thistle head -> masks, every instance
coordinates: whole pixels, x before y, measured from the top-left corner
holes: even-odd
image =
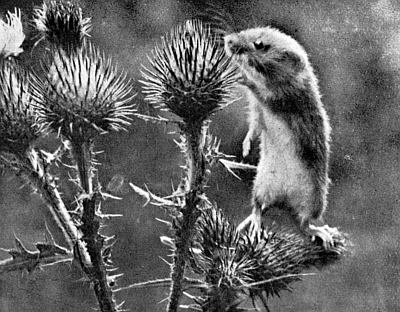
[[[66,51],[74,50],[81,47],[85,38],[89,36],[90,28],[91,30],[90,18],[83,18],[82,11],[78,4],[72,1],[52,0],[51,1],[45,0],[40,8],[35,9],[34,24],[40,35],[40,40],[46,39],[49,42],[54,46],[63,48]]]
[[[23,50],[21,46],[25,38],[23,31],[21,19],[21,14],[20,10],[15,9],[14,13],[7,12],[6,21],[0,20],[0,58],[6,58],[10,56],[15,56],[21,53]]]
[[[22,154],[28,149],[32,142],[44,133],[44,128],[38,123],[34,108],[41,99],[36,94],[32,88],[32,83],[38,80],[34,75],[20,67],[14,60],[8,60],[0,61],[0,152],[7,152],[15,154]]]
[[[210,29],[197,20],[190,20],[172,30],[170,34],[162,38],[161,47],[154,48],[150,61],[151,69],[144,69],[143,76],[144,92],[148,101],[181,117],[185,122],[192,121],[202,121],[207,118],[214,112],[229,103],[231,99],[231,89],[235,80],[235,71],[231,64],[230,59],[226,57],[224,50],[219,48],[217,40],[211,33]]]
[[[135,105],[130,102],[133,98],[131,83],[124,74],[120,74],[108,59],[90,44],[86,44],[81,48],[70,54],[61,49],[54,50],[50,60],[43,66],[46,72],[46,81],[37,86],[44,98],[44,104],[38,106],[38,112],[39,120],[47,125],[55,131],[70,139],[75,138],[90,138],[99,133],[122,129],[129,124],[129,115],[133,114]]]

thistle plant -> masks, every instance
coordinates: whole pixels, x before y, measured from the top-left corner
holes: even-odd
[[[13,57],[23,51],[17,43],[21,44],[24,38],[20,18],[20,12],[13,14],[8,13],[8,24],[2,24],[4,32],[0,43],[3,48],[0,58],[0,166],[8,168],[18,176],[22,177],[33,189],[37,193],[41,195],[59,227],[62,231],[66,241],[71,249],[78,236],[78,231],[74,225],[57,189],[56,181],[47,171],[48,164],[47,157],[35,147],[36,140],[47,133],[46,126],[38,121],[36,106],[43,101],[43,95],[34,87],[41,81],[36,75],[22,67]],[[52,240],[45,244],[39,244],[37,252],[28,252],[20,241],[16,239],[16,250],[7,250],[14,258],[1,263],[0,273],[13,268],[25,268],[29,270],[39,265],[46,264],[65,258],[70,259],[72,253],[64,250]],[[18,39],[13,42],[13,38]]]
[[[182,281],[193,234],[194,226],[203,209],[208,205],[204,192],[207,179],[207,169],[209,162],[205,155],[207,139],[208,118],[216,111],[227,105],[231,99],[231,89],[235,80],[235,71],[224,51],[219,48],[215,39],[211,36],[210,29],[197,20],[191,20],[177,27],[168,35],[163,38],[161,47],[156,47],[150,59],[151,69],[145,68],[143,72],[144,82],[144,92],[148,101],[157,107],[171,112],[180,118],[178,122],[181,132],[181,141],[178,145],[186,157],[185,176],[182,182],[182,193],[178,195],[180,204],[176,205],[172,213],[173,217],[172,225],[174,234],[173,262],[171,266],[171,278],[172,282],[167,311],[173,312],[177,310],[182,292]]]
[[[100,209],[102,200],[104,196],[99,185],[94,183],[96,174],[96,164],[94,148],[94,138],[100,134],[123,129],[129,124],[129,117],[134,111],[132,102],[133,96],[130,82],[124,74],[119,74],[116,69],[108,59],[89,43],[85,43],[81,46],[76,46],[73,51],[69,45],[69,54],[65,51],[63,46],[53,48],[48,62],[44,64],[45,78],[43,83],[36,85],[45,100],[37,106],[38,120],[57,134],[68,148],[73,164],[73,177],[72,181],[77,187],[79,192],[76,212],[79,219],[79,228],[91,263],[81,262],[81,266],[93,284],[95,293],[102,311],[119,311],[108,282],[109,277],[108,256],[112,243],[105,243],[111,239],[100,234],[100,230],[104,217]],[[71,40],[71,44],[79,41]],[[57,33],[49,38],[58,36]]]
[[[114,298],[112,287],[117,277],[109,272],[114,270],[111,260],[112,237],[106,237],[100,233],[104,220],[112,216],[101,213],[101,201],[109,195],[102,192],[96,178],[94,140],[98,135],[127,128],[134,109],[131,82],[113,66],[111,60],[101,53],[91,44],[85,40],[90,27],[89,20],[82,17],[81,9],[72,2],[52,1],[43,3],[41,8],[37,9],[34,23],[49,46],[47,57],[42,61],[43,71],[40,76],[21,69],[14,60],[0,60],[0,83],[0,120],[1,142],[0,153],[2,164],[24,178],[43,199],[49,208],[68,245],[68,250],[51,241],[37,244],[38,251],[30,252],[16,239],[16,248],[7,250],[14,257],[0,263],[0,272],[21,268],[31,271],[39,266],[72,260],[72,256],[92,283],[101,311],[121,311],[122,305],[117,304]],[[60,163],[64,153],[68,153],[70,158],[71,182],[76,185],[75,206],[67,208],[58,190],[57,178],[50,173],[50,167],[55,163]],[[35,139],[48,132],[54,132],[61,141],[61,145],[54,154],[35,148]]]

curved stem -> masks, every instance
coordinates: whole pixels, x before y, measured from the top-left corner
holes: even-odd
[[[80,239],[82,234],[75,225],[69,213],[59,192],[53,177],[48,172],[46,162],[33,147],[26,152],[26,155],[15,155],[17,161],[8,160],[4,158],[2,162],[15,172],[17,176],[21,176],[28,181],[32,187],[41,197],[48,208],[60,230],[62,231],[71,251],[74,250],[79,256],[82,266],[86,266],[90,265],[90,259],[86,249]]]
[[[35,149],[31,149],[28,153],[29,160],[22,169],[24,175],[43,198],[61,231],[63,232],[71,250],[73,249],[75,242],[79,240],[79,234],[78,230],[74,224],[55,183],[52,177],[48,174],[44,163]]]

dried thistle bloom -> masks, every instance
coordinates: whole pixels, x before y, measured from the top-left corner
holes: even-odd
[[[221,212],[214,209],[210,209],[204,212],[198,223],[197,235],[191,250],[191,266],[196,273],[204,275],[207,286],[200,289],[203,293],[197,300],[202,311],[242,311],[238,306],[248,295],[260,297],[266,303],[267,298],[274,295],[279,295],[282,290],[291,290],[290,283],[300,280],[302,271],[313,266],[318,266],[332,263],[340,259],[346,251],[346,241],[340,232],[335,239],[335,247],[327,251],[321,246],[306,242],[300,235],[277,229],[263,230],[260,235],[254,238],[238,233]],[[219,306],[220,310],[211,309],[211,307]]]
[[[25,38],[23,31],[21,19],[21,14],[20,10],[15,9],[14,13],[7,12],[6,22],[0,19],[0,58],[6,58],[10,56],[15,56],[21,53],[24,50],[20,47],[23,42]]]
[[[40,33],[40,40],[45,39],[55,46],[60,47],[67,51],[81,47],[86,36],[88,38],[91,27],[90,18],[83,18],[81,9],[76,3],[69,1],[56,0],[54,1],[44,1],[41,7],[35,9],[34,25]]]
[[[210,29],[197,20],[190,20],[174,29],[169,36],[163,37],[161,47],[156,47],[153,51],[153,57],[150,61],[152,69],[144,69],[143,76],[146,81],[142,81],[147,100],[151,103],[167,109],[180,117],[185,121],[203,120],[228,103],[230,99],[230,92],[235,79],[235,71],[226,55],[224,50],[219,48],[215,37],[211,35]]]
[[[69,55],[62,49],[54,50],[51,60],[43,66],[47,73],[46,82],[38,86],[44,97],[44,104],[38,106],[39,121],[49,125],[52,129],[68,138],[80,137],[84,136],[91,137],[101,132],[124,129],[129,124],[130,116],[134,111],[134,106],[131,102],[134,96],[130,82],[124,74],[119,74],[111,61],[90,44],[86,45]]]
[[[43,134],[44,128],[38,123],[34,108],[41,99],[32,88],[32,83],[38,80],[37,78],[19,66],[15,61],[11,59],[0,61],[0,152],[8,152],[20,154],[25,152],[33,141]]]

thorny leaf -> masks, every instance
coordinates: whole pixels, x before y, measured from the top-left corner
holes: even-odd
[[[12,259],[7,259],[0,261],[0,274],[7,272],[21,270],[25,270],[30,273],[38,267],[53,265],[62,262],[71,262],[73,257],[71,252],[53,242],[40,243],[36,243],[37,251],[30,251],[25,247],[20,239],[15,236],[15,248],[8,249],[0,248],[0,249],[9,253],[12,257]],[[50,233],[47,228],[47,238]]]

